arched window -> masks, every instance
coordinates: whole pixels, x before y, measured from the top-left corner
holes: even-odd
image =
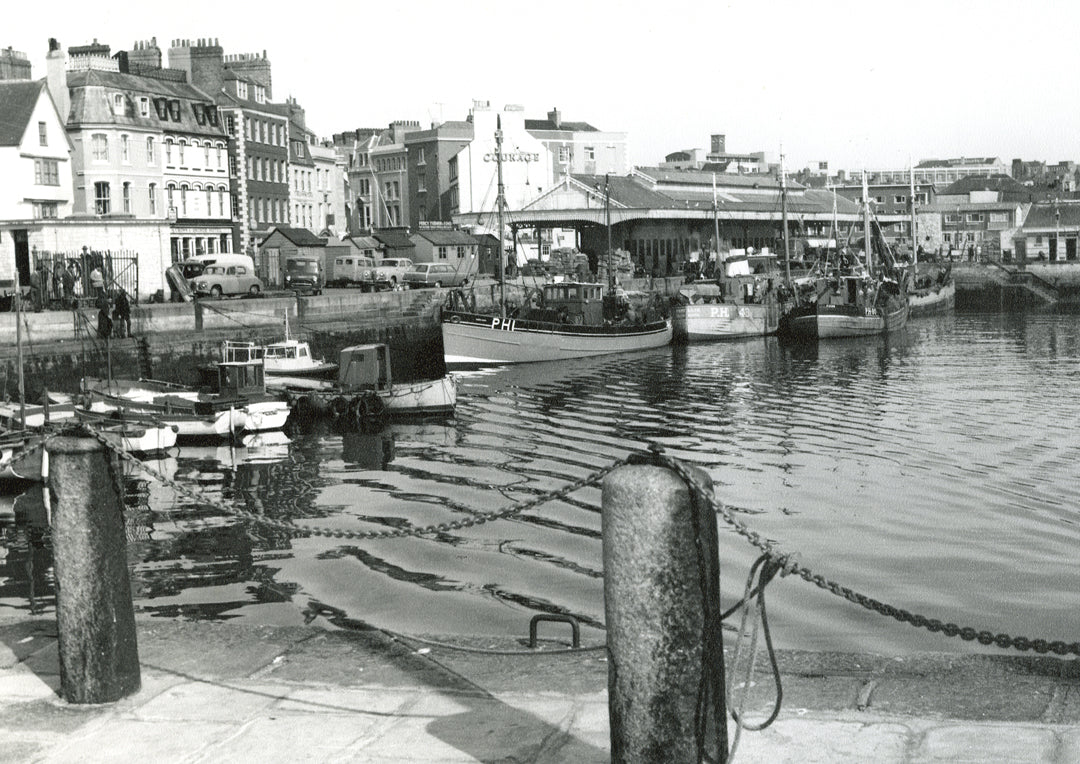
[[[185,161],[185,150],[186,142],[182,138],[178,143],[178,160],[180,165],[184,165]]]
[[[152,217],[157,215],[157,187],[155,183],[150,183],[148,189],[149,213]]]
[[[176,187],[174,183],[169,183],[167,186],[167,196],[166,200],[167,204],[167,211],[171,212],[175,210],[175,191]]]
[[[186,217],[187,215],[187,192],[189,188],[187,184],[182,184],[180,187],[180,209],[179,214]]]
[[[156,153],[155,140],[153,136],[148,136],[146,139],[146,160],[148,165],[156,165]]]
[[[223,185],[218,188],[218,215],[224,218],[226,214],[225,207],[226,189]]]
[[[212,193],[213,189],[208,185],[205,190],[205,212],[208,217],[212,215]]]
[[[173,161],[172,155],[173,141],[170,139],[166,139],[164,143],[165,149],[165,162],[167,165],[171,165]]]

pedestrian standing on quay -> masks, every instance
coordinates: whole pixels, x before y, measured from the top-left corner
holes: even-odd
[[[103,274],[99,266],[95,266],[90,274],[90,281],[91,287],[94,292],[95,298],[105,297],[104,278]]]
[[[122,338],[131,336],[131,317],[130,302],[125,290],[121,287],[116,298],[114,310],[112,315],[117,336]]]
[[[76,307],[74,294],[75,278],[70,267],[62,269],[61,279],[62,283],[63,306],[67,309],[73,309]]]
[[[113,329],[113,322],[109,314],[109,304],[107,298],[101,297],[98,301],[98,324],[97,331],[99,338],[106,339],[110,337]]]
[[[40,267],[30,273],[29,282],[29,293],[31,305],[34,312],[40,312],[42,309],[42,276]]]

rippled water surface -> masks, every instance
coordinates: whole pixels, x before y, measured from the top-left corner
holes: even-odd
[[[369,531],[439,524],[535,499],[657,443],[710,473],[720,496],[751,527],[799,556],[800,563],[850,588],[904,609],[979,629],[1074,642],[1080,608],[1080,483],[1076,476],[1080,442],[1072,432],[1080,418],[1080,316],[1054,314],[960,315],[914,321],[904,332],[885,339],[831,341],[812,348],[790,348],[768,340],[676,348],[562,364],[542,364],[463,375],[454,420],[394,425],[379,434],[300,433],[236,448],[184,448],[150,464],[174,480],[250,512],[326,528]],[[584,640],[596,643],[604,622],[599,488],[587,487],[511,518],[425,537],[378,541],[299,537],[232,519],[145,475],[128,478],[130,552],[138,608],[157,615],[283,623],[339,614],[403,632],[524,636],[536,611],[570,612],[585,624]],[[969,645],[905,627],[789,577],[769,586],[770,624],[781,647],[886,652],[972,649]],[[721,574],[726,607],[740,595],[756,551],[721,521]]]

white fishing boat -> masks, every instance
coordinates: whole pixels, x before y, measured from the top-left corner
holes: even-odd
[[[176,443],[178,435],[178,426],[167,424],[155,419],[145,416],[134,417],[120,412],[97,413],[86,410],[80,410],[75,414],[80,422],[91,428],[111,445],[127,452],[145,454],[161,452],[173,447]]]
[[[289,405],[278,396],[267,394],[262,360],[258,358],[217,363],[218,392],[209,393],[182,385],[154,380],[103,380],[89,377],[83,378],[81,388],[89,397],[88,408],[93,411],[122,410],[147,414],[166,424],[176,425],[180,437],[228,437],[241,433],[281,429],[289,416]]]
[[[674,338],[677,342],[696,342],[766,336],[777,332],[780,316],[786,306],[781,302],[780,274],[776,272],[772,256],[752,258],[752,248],[747,253],[721,259],[719,248],[720,236],[715,181],[713,176],[713,214],[719,276],[716,282],[695,282],[680,288],[672,314]],[[790,285],[789,247],[786,180],[781,156],[781,200],[786,279],[782,282]],[[752,259],[756,261],[754,270],[765,269],[764,273],[752,273]]]
[[[539,291],[536,305],[527,304],[514,312],[508,309],[505,293],[504,256],[497,257],[501,289],[499,301],[493,314],[457,307],[453,301],[442,312],[441,329],[446,367],[451,370],[496,365],[558,360],[648,349],[669,344],[672,338],[672,322],[662,315],[643,317],[628,314],[627,305],[618,300],[614,270],[611,266],[610,219],[608,225],[608,285],[579,282],[545,283]],[[497,191],[498,239],[503,240],[505,195],[502,174],[502,133],[500,120],[495,134],[498,187]],[[605,209],[610,216],[610,196],[606,194]]]
[[[307,341],[295,338],[290,335],[288,313],[286,310],[284,322],[285,335],[283,340],[264,344],[258,344],[253,342],[225,341],[222,345],[222,360],[227,362],[259,357],[263,359],[265,374],[269,377],[278,376],[325,378],[333,379],[337,371],[338,364],[314,357]]]
[[[452,413],[456,405],[457,391],[455,378],[448,374],[437,379],[406,382],[393,381],[388,347],[380,342],[343,348],[340,355],[337,382],[299,378],[277,377],[267,380],[268,387],[283,392],[302,418],[328,416],[337,420],[369,426],[389,417],[446,414]]]

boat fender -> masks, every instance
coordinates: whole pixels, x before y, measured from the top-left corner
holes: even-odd
[[[339,419],[348,412],[350,401],[343,396],[337,396],[331,401],[330,408],[330,413],[335,419]]]
[[[363,431],[368,431],[376,429],[382,425],[386,412],[386,406],[381,397],[374,390],[368,390],[353,399],[349,404],[348,419],[355,423],[358,430]]]

